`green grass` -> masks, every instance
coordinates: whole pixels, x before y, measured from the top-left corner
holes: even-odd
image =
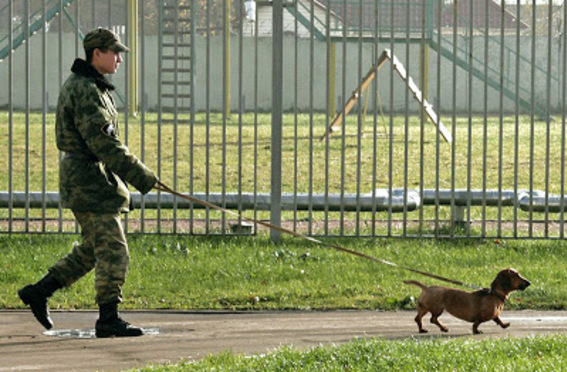
[[[286,237],[282,244],[272,245],[264,234],[256,237],[195,237],[130,235],[129,240],[132,259],[128,280],[124,288],[124,309],[227,309],[231,310],[262,309],[374,309],[387,310],[412,309],[419,291],[415,287],[401,285],[401,280],[413,278],[431,284],[441,282],[299,240]],[[307,351],[291,348],[284,348],[263,356],[234,355],[227,352],[196,362],[183,362],[177,365],[153,366],[141,369],[145,371],[204,371],[219,370],[236,371],[265,370],[276,371],[365,370],[436,371],[532,371],[567,370],[565,359],[566,335],[552,337],[496,340],[444,339],[411,339],[396,341],[375,339],[355,341],[341,346],[323,346]],[[525,292],[514,292],[504,309],[565,309],[567,305],[567,288],[564,284],[567,265],[564,259],[564,245],[563,241],[517,240],[496,244],[492,241],[456,240],[337,239],[332,241],[348,248],[404,265],[474,284],[488,286],[500,269],[513,266],[533,282]],[[76,235],[16,235],[0,235],[0,308],[24,308],[16,293],[21,286],[39,279],[54,262],[70,250],[73,242],[80,238]],[[92,273],[70,288],[56,293],[49,303],[52,308],[71,309],[95,308]]]
[[[466,188],[470,178],[472,188],[482,188],[484,177],[489,188],[497,188],[499,180],[498,168],[502,168],[502,188],[513,189],[516,176],[520,188],[527,188],[532,181],[535,189],[545,189],[545,171],[550,170],[550,192],[559,192],[560,162],[554,161],[546,162],[546,148],[548,144],[550,154],[559,154],[561,149],[561,123],[532,122],[529,117],[520,117],[517,127],[515,118],[490,117],[485,123],[484,117],[458,118],[453,122],[445,119],[445,125],[456,133],[454,146],[443,141],[437,142],[437,133],[433,124],[425,122],[423,126],[419,117],[393,117],[391,122],[381,118],[375,129],[369,117],[364,127],[365,138],[358,138],[356,116],[348,116],[344,138],[339,130],[328,143],[319,141],[328,124],[326,115],[286,114],[283,119],[283,134],[282,145],[284,174],[298,176],[284,178],[283,192],[291,192],[296,183],[299,190],[307,191],[309,184],[313,183],[315,192],[323,192],[327,181],[331,192],[338,192],[342,186],[346,192],[355,192],[359,184],[362,192],[369,192],[374,187],[387,187],[390,182],[396,187],[415,187],[434,188],[437,174],[442,188],[449,188],[454,175],[457,188]],[[173,181],[175,170],[180,189],[189,189],[189,179],[196,190],[204,190],[208,171],[211,191],[221,191],[223,172],[230,192],[234,191],[240,181],[244,190],[252,190],[254,185],[253,171],[254,165],[258,172],[257,185],[260,192],[270,190],[271,114],[251,114],[235,115],[225,120],[217,114],[197,114],[193,128],[187,125],[174,126],[169,124],[158,125],[157,114],[147,113],[143,124],[139,118],[128,118],[128,127],[123,116],[121,136],[135,154],[141,155],[143,147],[146,163],[154,170],[160,169],[163,180]],[[31,166],[28,170],[32,189],[39,189],[42,172],[46,172],[47,190],[57,190],[57,155],[54,135],[55,118],[53,113],[48,113],[44,124],[41,113],[31,113],[27,118],[24,112],[13,114],[12,141],[0,141],[0,155],[7,158],[11,147],[14,167],[13,182],[15,189],[24,190],[27,160]],[[1,126],[0,138],[7,139],[10,130],[9,126]],[[4,171],[0,176],[0,185],[7,185],[8,174]],[[46,155],[46,167],[42,166],[42,153]],[[0,112],[0,117],[8,118],[7,112]],[[192,164],[193,178],[188,178]],[[326,165],[329,170],[328,179],[325,173]],[[343,174],[347,182],[342,184]],[[390,165],[390,155],[394,161]]]
[[[176,365],[158,366],[150,366],[132,371],[156,372],[203,371],[427,371],[437,372],[450,371],[507,371],[511,372],[560,371],[567,371],[567,359],[564,351],[567,346],[567,335],[532,337],[520,339],[511,338],[498,340],[490,339],[480,340],[460,339],[446,340],[448,339],[426,340],[409,339],[404,341],[391,341],[380,339],[359,340],[340,346],[320,346],[307,351],[301,351],[292,347],[284,347],[270,354],[257,356],[235,355],[227,352],[216,356],[209,356],[201,361],[195,362],[188,361]]]
[[[431,279],[297,239],[286,238],[282,244],[272,245],[266,236],[222,238],[131,235],[129,239],[132,259],[127,283],[124,289],[124,308],[165,309],[372,309],[391,310],[412,308],[419,289],[401,284],[404,279],[416,279],[429,283],[440,283]],[[498,271],[506,267],[514,267],[534,283],[526,292],[514,292],[506,308],[511,309],[567,309],[567,287],[563,284],[567,265],[564,259],[564,245],[562,241],[512,241],[497,245],[490,241],[466,241],[344,239],[334,241],[351,249],[407,266],[477,285],[489,286]],[[16,293],[19,287],[39,279],[54,262],[69,251],[78,235],[0,235],[0,308],[24,308]],[[78,282],[68,290],[57,292],[51,302],[54,308],[95,308],[93,282],[90,276]]]

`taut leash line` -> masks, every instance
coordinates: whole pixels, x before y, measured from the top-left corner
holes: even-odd
[[[265,222],[246,217],[238,213],[200,199],[195,198],[189,195],[183,194],[176,191],[159,181],[154,188],[160,191],[169,193],[180,198],[182,198],[205,207],[220,211],[256,224],[305,240],[340,251],[363,258],[386,265],[394,267],[453,284],[474,289],[483,289],[485,288],[444,277],[401,265],[349,249],[336,244],[326,242],[310,237],[304,235],[288,229]]]

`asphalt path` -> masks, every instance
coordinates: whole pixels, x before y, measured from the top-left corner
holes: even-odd
[[[567,332],[567,312],[553,311],[505,311],[500,318],[513,324],[507,329],[502,329],[492,322],[481,324],[482,335],[472,335],[470,324],[444,313],[439,320],[450,329],[448,333],[442,333],[434,326],[424,322],[429,329],[428,334],[419,334],[414,320],[415,312],[339,311],[209,312],[147,311],[122,312],[123,318],[133,324],[147,329],[149,334],[134,338],[95,339],[93,329],[98,313],[91,311],[57,311],[51,313],[56,327],[49,333],[44,330],[28,311],[0,311],[0,371],[117,371],[159,363],[174,363],[182,360],[198,360],[208,355],[230,350],[235,353],[258,354],[268,353],[282,346],[289,345],[304,349],[326,344],[342,344],[358,338],[372,338],[377,337],[394,340],[469,337],[475,339],[490,337],[521,337]]]

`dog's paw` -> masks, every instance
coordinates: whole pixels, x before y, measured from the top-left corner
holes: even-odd
[[[507,323],[502,323],[501,326],[504,330],[505,329],[509,327],[511,323],[509,322]]]
[[[419,333],[428,333],[428,330],[426,329],[421,329],[420,328]]]
[[[440,329],[442,330],[441,331],[446,333],[450,330],[448,328],[444,327]]]

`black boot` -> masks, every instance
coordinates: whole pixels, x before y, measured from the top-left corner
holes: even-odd
[[[53,327],[53,323],[50,317],[48,305],[48,298],[57,290],[63,287],[59,281],[55,277],[52,273],[49,273],[35,284],[28,285],[18,291],[19,297],[24,303],[30,307],[35,317],[46,329],[50,329]]]
[[[143,329],[131,325],[119,317],[117,307],[119,302],[114,302],[112,303],[99,305],[99,318],[96,323],[96,335],[98,338],[115,337],[129,337],[140,336],[144,334]]]

